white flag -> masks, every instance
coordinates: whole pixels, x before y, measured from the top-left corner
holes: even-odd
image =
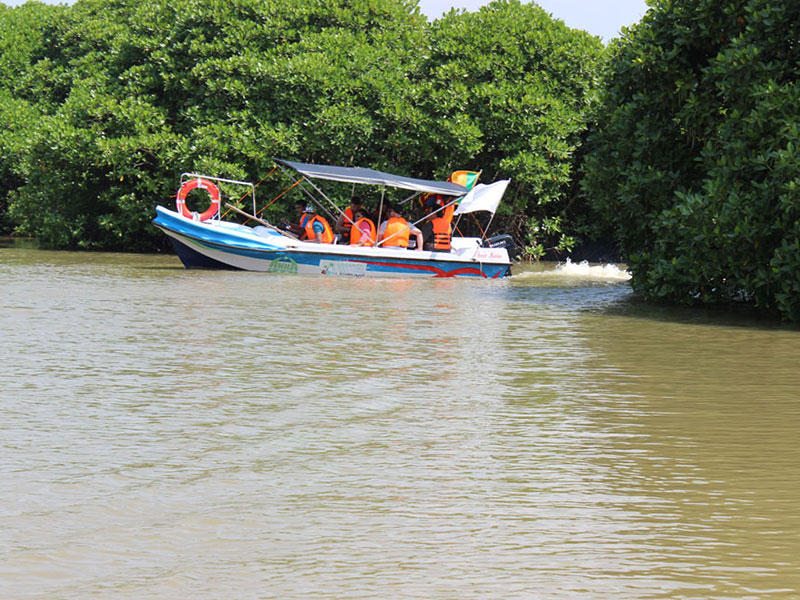
[[[479,211],[487,211],[494,214],[511,180],[501,180],[490,184],[478,184],[462,198],[458,206],[454,212],[455,215]]]

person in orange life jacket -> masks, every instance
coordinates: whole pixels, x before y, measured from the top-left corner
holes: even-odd
[[[308,205],[304,210],[303,216],[300,222],[300,227],[304,230],[300,239],[312,243],[322,243],[331,244],[334,240],[334,235],[327,221],[322,217],[315,214],[315,210],[312,205]]]
[[[387,240],[381,245],[384,247],[400,247],[407,248],[410,235],[414,235],[416,239],[416,251],[422,251],[423,240],[421,231],[416,227],[410,224],[404,219],[393,205],[389,204],[387,207],[387,213],[388,219],[381,224],[379,234],[379,240]]]
[[[372,220],[368,218],[368,213],[363,207],[354,208],[354,223],[350,230],[349,239],[349,245],[366,246],[374,246],[377,239],[377,234],[375,226]]]
[[[427,251],[434,251],[449,252],[451,248],[452,231],[451,226],[455,205],[451,205],[444,209],[438,212],[434,212],[443,205],[438,202],[434,199],[429,199],[425,209],[431,214],[426,221],[420,228],[423,234],[424,248]]]
[[[334,227],[334,232],[341,235],[341,240],[349,240],[352,225],[355,221],[355,211],[362,206],[361,200],[354,198],[350,200],[350,205],[339,217]]]
[[[298,200],[295,203],[298,221],[297,223],[292,223],[285,219],[282,219],[282,224],[286,230],[300,237],[304,232],[304,230],[300,223],[303,219],[306,202]]]

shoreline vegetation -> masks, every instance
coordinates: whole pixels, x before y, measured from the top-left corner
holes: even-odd
[[[13,9],[0,4],[0,132],[0,233],[34,237],[50,248],[163,252],[167,243],[151,223],[156,204],[169,204],[182,171],[208,173],[257,182],[271,170],[274,156],[309,162],[369,167],[417,177],[443,179],[456,168],[482,171],[482,181],[513,180],[492,228],[512,234],[527,259],[623,260],[630,265],[633,288],[646,299],[687,304],[749,304],[793,321],[800,320],[800,184],[797,168],[800,142],[800,43],[800,5],[772,0],[653,0],[645,17],[607,46],[586,32],[568,28],[534,3],[497,0],[472,13],[455,10],[430,23],[412,0],[198,2],[194,0],[80,0],[67,7],[30,2]],[[275,197],[287,182],[273,176],[258,186],[262,206]],[[262,213],[273,222],[290,213],[295,196],[290,193]],[[336,200],[345,206],[350,191],[342,189]]]

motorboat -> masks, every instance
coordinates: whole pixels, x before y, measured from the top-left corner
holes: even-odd
[[[449,251],[427,251],[389,245],[389,240],[376,239],[372,245],[350,245],[347,240],[321,244],[302,239],[260,217],[255,198],[255,184],[193,173],[183,173],[176,199],[176,211],[158,205],[153,223],[169,237],[176,253],[186,268],[237,269],[251,271],[333,276],[410,278],[431,277],[456,277],[501,278],[511,274],[513,243],[510,236],[478,237],[452,236]],[[365,168],[308,164],[276,159],[277,168],[289,174],[313,202],[333,218],[342,211],[320,188],[318,183],[324,180],[359,185],[379,186],[381,190],[379,214],[382,213],[386,189],[412,192],[402,202],[431,196],[443,199],[435,212],[449,208],[453,216],[476,212],[489,213],[491,221],[509,181],[503,180],[490,184],[461,185],[453,181],[435,181],[416,179]],[[252,214],[230,203],[224,212],[219,184],[245,185],[252,200]],[[205,189],[211,197],[211,205],[202,213],[191,212],[185,204],[188,193],[196,189]],[[243,224],[222,216],[239,215],[247,218]]]

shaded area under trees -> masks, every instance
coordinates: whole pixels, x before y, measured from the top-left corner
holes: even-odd
[[[71,7],[50,7],[35,3],[0,10],[0,26],[15,33],[0,45],[0,63],[12,76],[0,83],[0,123],[5,133],[0,151],[2,225],[56,247],[99,249],[154,250],[165,244],[150,222],[155,204],[168,204],[182,170],[257,181],[271,168],[274,155],[309,162],[366,166],[422,177],[445,177],[455,169],[484,170],[483,181],[509,176],[515,182],[499,226],[508,225],[535,256],[550,247],[568,248],[573,242],[566,207],[575,204],[576,157],[586,127],[587,109],[597,86],[596,68],[603,50],[600,40],[552,19],[539,6],[499,0],[474,13],[454,11],[431,24],[419,13],[415,0],[366,0],[302,2],[298,0],[235,0],[230,2],[190,0],[79,0]],[[576,224],[585,211],[572,211]]]
[[[796,320],[800,318],[800,92],[800,4],[766,0],[656,0],[642,22],[612,44],[603,99],[588,149],[584,189],[612,228],[632,271],[634,288],[647,298],[692,304],[746,302]]]

